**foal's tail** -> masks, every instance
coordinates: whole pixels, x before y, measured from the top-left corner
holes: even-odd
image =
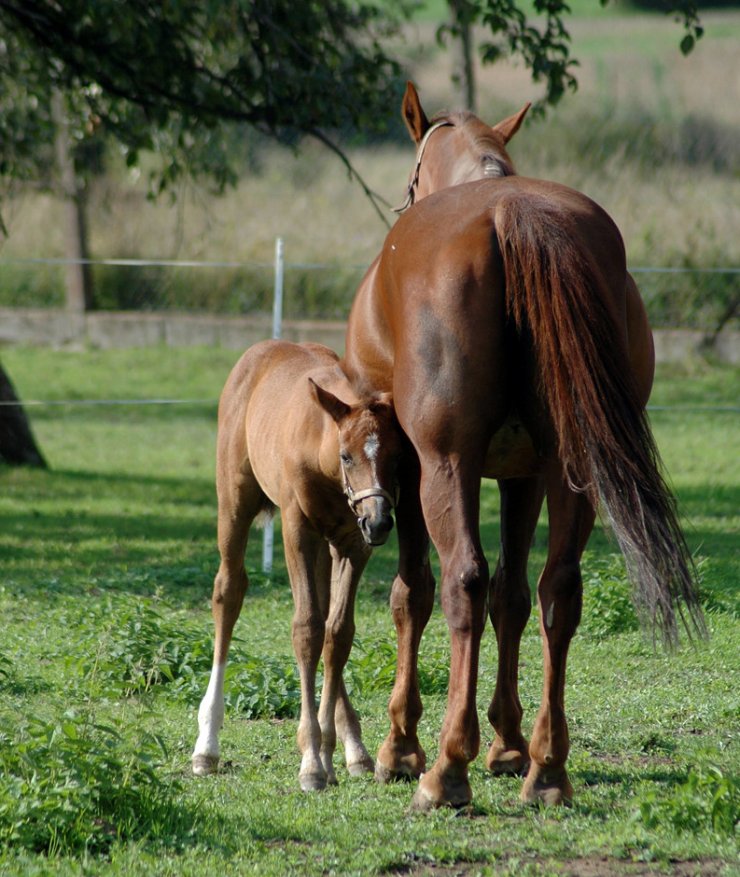
[[[624,331],[610,309],[606,282],[595,259],[575,245],[579,233],[571,221],[546,200],[511,198],[496,207],[496,231],[504,265],[507,309],[519,329],[530,333],[540,376],[542,394],[556,430],[560,457],[571,488],[585,492],[595,507],[600,501],[623,553],[633,585],[636,604],[642,615],[659,626],[668,644],[677,640],[676,610],[688,632],[705,633],[696,587],[696,570],[678,520],[675,502],[661,474],[659,455],[626,358]],[[614,228],[616,247],[622,247]],[[623,258],[616,248],[612,257]]]

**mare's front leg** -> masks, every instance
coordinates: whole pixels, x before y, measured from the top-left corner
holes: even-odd
[[[472,793],[468,778],[468,765],[477,755],[480,743],[476,696],[480,640],[485,624],[489,575],[478,532],[481,452],[477,462],[475,453],[451,456],[434,453],[427,454],[422,463],[421,499],[430,535],[439,553],[441,568],[441,600],[450,633],[451,655],[447,707],[441,734],[439,755],[431,769],[421,777],[413,802],[414,808],[424,810],[441,806],[464,806],[472,800]]]
[[[332,545],[331,552],[332,563],[330,599],[326,619],[323,650],[324,680],[318,716],[321,729],[321,759],[330,784],[337,783],[333,765],[333,756],[338,734],[344,746],[346,763],[350,774],[354,775],[373,770],[373,763],[362,742],[359,720],[349,701],[343,681],[342,675],[352,647],[355,632],[354,613],[357,588],[370,553],[361,538],[358,530],[354,539],[340,550]]]
[[[544,483],[542,478],[520,478],[499,481],[501,500],[501,541],[499,561],[490,585],[489,600],[489,614],[497,637],[498,661],[496,687],[488,712],[489,719],[496,733],[486,758],[486,766],[494,775],[520,773],[529,765],[528,744],[521,732],[522,707],[518,694],[518,672],[520,640],[531,611],[531,600],[527,571],[527,562],[532,538],[544,496]]]
[[[388,782],[398,778],[418,778],[426,768],[426,756],[418,738],[418,725],[423,709],[419,687],[418,668],[418,656],[421,637],[432,612],[435,584],[429,561],[429,538],[423,516],[419,496],[419,467],[415,452],[409,450],[400,478],[400,500],[396,515],[399,551],[399,569],[392,586],[390,603],[397,636],[397,664],[395,681],[389,703],[390,730],[377,755],[375,770],[376,779],[381,782]]]
[[[303,791],[323,790],[329,780],[321,758],[321,731],[316,706],[316,673],[323,646],[325,632],[324,609],[325,601],[320,592],[325,583],[316,583],[316,571],[322,567],[321,556],[325,549],[324,539],[309,525],[295,498],[281,501],[285,555],[294,601],[294,613],[292,627],[292,642],[298,666],[301,686],[301,710],[297,735],[298,747],[302,754],[299,779]]]
[[[550,804],[567,803],[572,799],[573,791],[565,766],[569,750],[568,728],[565,714],[564,697],[567,655],[570,643],[580,620],[582,600],[581,556],[595,521],[595,512],[584,495],[573,492],[564,481],[559,464],[553,464],[546,483],[549,524],[548,557],[538,585],[538,598],[544,662],[544,673],[542,701],[535,723],[529,749],[531,763],[521,794],[522,801]]]

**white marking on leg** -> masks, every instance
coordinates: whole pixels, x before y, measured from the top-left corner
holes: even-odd
[[[553,601],[550,605],[547,611],[546,616],[545,622],[548,629],[552,628],[554,616],[554,611],[555,605]]]
[[[223,724],[224,714],[224,689],[225,664],[214,664],[211,673],[207,689],[199,708],[198,715],[199,735],[193,753],[193,760],[200,756],[217,761],[219,757],[219,749],[218,734]]]

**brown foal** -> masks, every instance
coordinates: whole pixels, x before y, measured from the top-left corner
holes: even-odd
[[[280,507],[286,561],[295,605],[292,638],[301,680],[301,711],[297,737],[302,757],[299,778],[303,790],[316,790],[337,782],[332,762],[337,735],[343,743],[347,768],[352,775],[373,770],[373,762],[362,743],[360,724],[341,679],[354,636],[354,604],[358,582],[373,547],[385,543],[393,524],[396,466],[402,442],[388,394],[380,393],[358,398],[340,368],[335,353],[320,345],[267,341],[252,346],[234,367],[223,390],[219,407],[217,466],[219,570],[215,578],[212,605],[215,628],[214,660],[210,681],[199,710],[199,734],[191,760],[195,775],[215,773],[219,759],[218,734],[224,719],[223,685],[228,649],[248,583],[243,561],[250,527],[258,514]],[[318,661],[324,655],[324,683],[318,712],[315,703],[315,683]]]

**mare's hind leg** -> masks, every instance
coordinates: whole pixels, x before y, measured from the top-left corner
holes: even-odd
[[[218,485],[218,543],[220,555],[220,564],[214,583],[212,599],[212,612],[215,629],[213,665],[207,689],[198,711],[199,733],[192,756],[192,767],[194,775],[203,776],[213,773],[217,770],[220,752],[218,738],[224,716],[224,678],[228,652],[235,624],[240,612],[248,582],[244,567],[244,558],[250,525],[265,503],[265,498],[253,475],[241,473],[231,467],[219,466]]]
[[[353,545],[347,546],[344,554],[332,546],[331,594],[326,619],[323,650],[324,672],[324,682],[318,716],[321,729],[321,759],[330,784],[337,783],[333,765],[333,757],[338,733],[344,744],[347,764],[350,771],[357,773],[367,769],[368,754],[362,743],[359,721],[348,700],[342,677],[352,646],[355,632],[354,611],[357,587],[369,555],[369,551],[362,542],[358,530]]]
[[[529,764],[528,745],[521,731],[522,706],[518,694],[518,671],[520,640],[531,610],[531,599],[527,573],[527,563],[532,537],[543,499],[544,484],[541,478],[499,480],[501,499],[501,541],[499,561],[490,585],[489,610],[491,621],[496,633],[498,648],[498,665],[495,692],[488,711],[488,717],[496,733],[486,759],[486,766],[494,774],[521,773]]]
[[[421,498],[430,535],[439,553],[442,574],[441,601],[450,634],[451,652],[447,707],[441,733],[439,755],[431,769],[422,775],[412,806],[424,810],[441,806],[462,806],[470,802],[472,793],[468,777],[468,764],[477,756],[480,740],[476,695],[480,642],[486,619],[487,590],[489,585],[488,565],[481,547],[478,528],[480,477],[476,456],[468,444],[469,456],[453,460],[450,456],[427,457],[424,461],[421,488]]]
[[[410,451],[408,461],[401,471],[401,498],[396,515],[399,551],[399,569],[392,586],[390,603],[397,636],[397,664],[395,681],[389,702],[390,731],[380,748],[376,759],[375,776],[379,782],[387,782],[399,778],[418,778],[426,768],[426,756],[418,738],[417,730],[423,707],[419,690],[418,669],[418,655],[421,637],[430,617],[433,606],[435,583],[429,562],[429,539],[423,517],[419,497],[419,467],[414,452]]]
[[[547,478],[547,500],[550,530],[547,561],[538,585],[538,598],[544,662],[544,673],[542,703],[536,718],[529,750],[531,763],[521,794],[522,801],[550,804],[568,803],[572,797],[573,791],[565,766],[569,750],[569,739],[564,703],[566,664],[569,645],[580,620],[582,601],[582,586],[580,559],[593,526],[596,514],[584,495],[573,492],[564,481],[559,466],[553,466]]]

